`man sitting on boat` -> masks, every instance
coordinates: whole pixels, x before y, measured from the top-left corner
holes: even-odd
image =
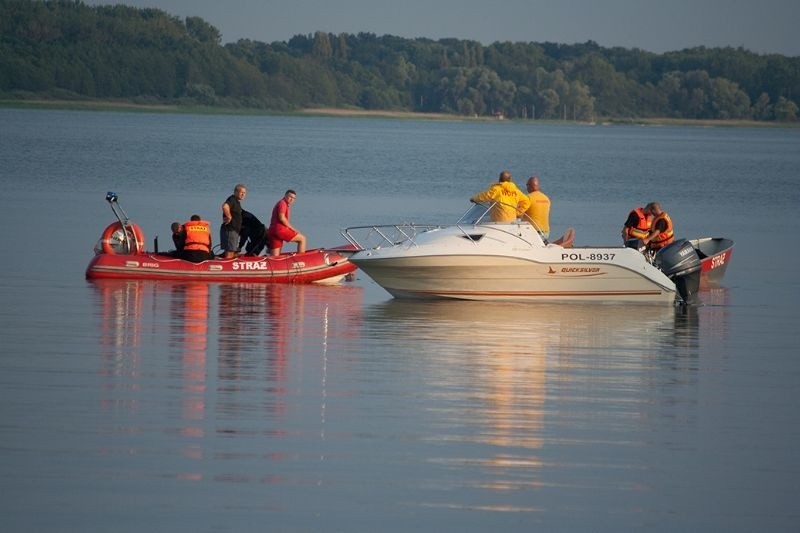
[[[185,230],[182,224],[174,221],[171,225],[172,234],[172,238],[176,251],[182,251],[185,244],[186,237]]]
[[[512,181],[512,175],[508,170],[504,170],[500,174],[498,182],[493,184],[485,191],[472,196],[471,201],[476,202],[494,201],[495,203],[491,210],[490,215],[493,222],[514,222],[520,214],[525,212],[530,206],[530,198],[518,188]]]
[[[626,243],[631,240],[638,239],[644,239],[649,234],[653,216],[647,206],[635,208],[630,212],[627,219],[622,228],[622,234],[623,242]]]
[[[667,213],[662,210],[658,202],[651,202],[647,204],[646,209],[653,215],[653,219],[650,230],[647,236],[642,240],[649,250],[654,251],[658,250],[670,244],[674,241],[674,234],[672,221]]]
[[[176,257],[192,262],[198,263],[206,260],[213,259],[211,234],[209,222],[201,219],[200,215],[192,215],[190,219],[182,225],[185,233],[185,240],[182,248],[176,252]]]
[[[550,232],[549,215],[551,203],[549,197],[540,190],[539,184],[539,180],[537,176],[531,176],[528,180],[526,184],[530,205],[526,212],[529,218],[545,239],[549,239]]]

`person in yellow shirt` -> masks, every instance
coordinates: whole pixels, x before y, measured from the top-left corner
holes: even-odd
[[[520,214],[525,212],[530,207],[530,201],[527,195],[520,190],[512,181],[512,176],[509,171],[505,170],[500,173],[498,182],[493,184],[485,191],[472,196],[471,201],[476,202],[485,202],[492,201],[497,202],[492,208],[490,214],[492,221],[497,222],[514,222]]]
[[[533,221],[542,234],[545,239],[549,239],[550,228],[549,224],[550,200],[539,188],[539,181],[537,176],[531,176],[528,180],[526,186],[531,206],[527,209],[526,213]]]

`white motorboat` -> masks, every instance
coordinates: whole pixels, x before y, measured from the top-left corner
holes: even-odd
[[[682,240],[665,247],[651,260],[638,250],[630,247],[572,247],[569,236],[549,243],[531,221],[491,222],[492,203],[476,203],[453,225],[424,225],[408,224],[347,227],[341,234],[357,249],[349,259],[395,298],[494,300],[669,302],[692,300],[699,287],[700,259],[689,241]]]

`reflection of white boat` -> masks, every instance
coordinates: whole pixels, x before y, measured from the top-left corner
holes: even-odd
[[[607,346],[616,350],[624,348],[648,350],[674,337],[675,321],[685,307],[657,306],[643,314],[641,306],[634,306],[623,303],[577,303],[567,306],[555,302],[527,303],[519,302],[438,300],[425,302],[407,299],[394,299],[370,306],[364,314],[377,328],[375,333],[390,338],[401,338],[406,334],[424,342],[442,340],[455,357],[460,357],[467,353],[485,354],[502,346],[525,358],[538,349],[544,348],[568,355],[577,346]]]
[[[399,298],[445,298],[483,300],[534,300],[672,302],[678,298],[688,301],[698,291],[700,263],[694,248],[685,240],[676,242],[660,251],[651,263],[637,250],[625,247],[567,247],[545,241],[533,225],[525,221],[505,222],[490,222],[491,204],[477,203],[456,224],[445,226],[406,225],[349,227],[342,233],[358,250],[349,259],[392,295]]]

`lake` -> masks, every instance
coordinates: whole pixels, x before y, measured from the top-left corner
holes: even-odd
[[[0,109],[0,222],[7,228],[0,291],[0,483],[4,531],[138,531],[348,531],[795,531],[799,517],[800,367],[795,335],[800,327],[797,247],[789,240],[800,195],[800,129],[611,126],[525,122],[430,121],[309,117],[210,116]],[[150,245],[156,236],[168,248],[170,223],[198,213],[219,224],[221,204],[239,181],[249,186],[243,206],[264,221],[287,188],[298,191],[291,221],[308,236],[310,247],[342,244],[342,227],[390,222],[447,223],[466,212],[469,197],[495,181],[508,168],[519,186],[533,173],[552,200],[552,235],[575,227],[576,244],[620,245],[619,230],[631,208],[656,199],[672,216],[678,237],[725,236],[737,243],[722,286],[703,289],[699,307],[466,302],[396,301],[362,273],[339,286],[86,281],[83,274],[103,229],[114,220],[104,194],[113,190]]]

